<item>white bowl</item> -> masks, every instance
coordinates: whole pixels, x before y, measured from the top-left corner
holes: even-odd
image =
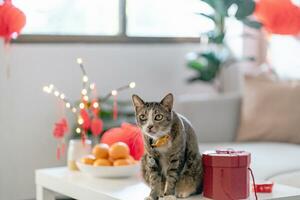
[[[95,166],[84,164],[79,161],[76,162],[76,163],[80,171],[84,173],[88,174],[94,177],[107,178],[120,178],[129,177],[138,174],[140,170],[140,163],[130,165],[122,166]]]

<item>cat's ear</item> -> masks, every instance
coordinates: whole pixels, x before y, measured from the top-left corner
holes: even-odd
[[[135,108],[143,107],[145,103],[144,102],[139,96],[134,94],[133,96],[132,94],[132,101]]]
[[[173,95],[174,94],[170,93],[168,94],[161,100],[160,104],[164,106],[164,107],[168,109],[168,111],[171,111],[173,107],[173,98],[174,100]]]

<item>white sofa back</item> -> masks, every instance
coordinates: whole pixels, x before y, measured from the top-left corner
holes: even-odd
[[[240,94],[234,93],[226,93],[228,94],[212,95],[186,95],[182,96],[178,99],[175,107],[176,111],[182,114],[188,118],[191,122],[198,136],[199,142],[231,142],[234,140],[239,123],[240,110],[240,106],[241,102]]]

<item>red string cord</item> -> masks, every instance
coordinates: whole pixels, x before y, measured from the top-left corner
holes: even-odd
[[[255,185],[256,185],[254,176],[253,172],[251,168],[248,168],[248,169],[250,172],[252,178],[254,191],[255,195],[255,199],[258,200],[257,192],[256,189]]]

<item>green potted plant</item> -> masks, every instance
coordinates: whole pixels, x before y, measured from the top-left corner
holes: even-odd
[[[220,74],[221,68],[232,65],[234,63],[241,61],[234,57],[234,56],[227,44],[225,40],[226,35],[226,31],[225,22],[226,18],[233,17],[238,20],[242,22],[246,25],[257,29],[261,27],[260,23],[255,21],[250,18],[255,9],[255,4],[254,0],[200,0],[208,5],[212,8],[213,12],[212,14],[202,12],[198,13],[201,17],[209,18],[214,24],[214,29],[211,30],[201,35],[201,44],[206,46],[206,49],[196,52],[192,52],[187,55],[187,66],[196,72],[194,76],[187,79],[189,83],[200,81],[211,83],[216,83],[217,80]],[[217,88],[218,91],[222,91],[222,86],[218,85]]]

